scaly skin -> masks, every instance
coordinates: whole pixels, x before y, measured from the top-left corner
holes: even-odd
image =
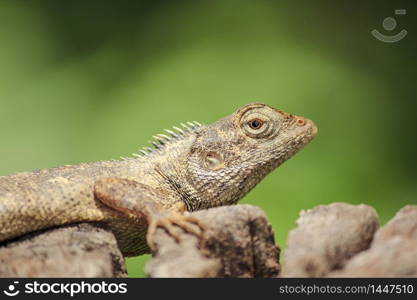
[[[197,123],[187,123],[182,129],[174,127],[175,131],[167,130],[168,134],[155,136],[154,147],[143,150],[141,155],[116,161],[107,161],[48,169],[0,177],[0,241],[6,241],[34,231],[77,222],[103,222],[108,224],[115,234],[122,252],[126,256],[139,255],[149,251],[146,241],[146,232],[150,223],[153,231],[157,226],[169,227],[170,222],[186,229],[187,223],[195,220],[180,217],[183,210],[192,211],[223,205],[235,204],[240,199],[270,172],[310,142],[317,132],[316,127],[312,121],[286,113],[263,104],[247,104],[233,114],[210,125],[201,125]]]

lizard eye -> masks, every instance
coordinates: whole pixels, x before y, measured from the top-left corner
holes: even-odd
[[[267,138],[277,132],[279,128],[279,119],[274,117],[273,112],[268,109],[264,108],[255,107],[245,112],[240,118],[240,126],[244,133],[248,136],[252,138]]]
[[[257,119],[254,119],[248,122],[249,127],[255,130],[259,129],[263,126],[264,122],[261,120],[256,118]]]

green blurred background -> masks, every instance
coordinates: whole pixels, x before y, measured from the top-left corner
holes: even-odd
[[[268,177],[241,202],[261,206],[266,211],[273,226],[278,244],[284,248],[287,233],[292,228],[300,210],[337,201],[368,204],[375,207],[383,224],[405,204],[417,204],[416,139],[416,19],[412,1],[375,1],[361,4],[350,1],[129,1],[8,1],[0,0],[0,175],[35,169],[128,156],[147,143],[151,135],[184,121],[196,120],[207,124],[231,113],[243,104],[258,101],[315,120],[320,132],[312,144]],[[369,33],[373,28],[389,35],[382,27],[383,18],[392,16],[398,21],[394,34],[405,28],[410,33],[402,41],[391,44],[378,41]],[[142,268],[149,256],[128,259],[129,275],[143,276]],[[407,16],[395,16],[393,11],[398,8],[407,8]]]

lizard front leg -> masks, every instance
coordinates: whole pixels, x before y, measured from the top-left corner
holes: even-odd
[[[188,215],[184,215],[185,210],[185,206],[183,202],[173,200],[173,204],[169,207],[164,207],[158,204],[163,202],[163,198],[170,197],[161,191],[132,180],[120,178],[105,178],[97,181],[94,186],[94,192],[96,199],[105,205],[115,210],[127,215],[146,219],[148,224],[147,235],[147,242],[151,249],[154,249],[153,240],[153,235],[158,227],[162,228],[168,232],[176,241],[180,240],[179,235],[176,231],[175,227],[179,227],[183,230],[199,236],[203,233],[203,228],[196,218]]]

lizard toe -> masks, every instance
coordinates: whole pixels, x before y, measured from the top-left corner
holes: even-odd
[[[178,230],[178,227],[185,232],[193,235],[200,239],[203,237],[204,227],[198,219],[192,216],[183,215],[174,213],[176,214],[171,214],[163,218],[152,219],[149,225],[147,235],[147,239],[149,247],[153,250],[155,249],[154,237],[156,232],[158,228],[165,230],[169,236],[173,238],[177,243],[181,242],[181,235]]]

